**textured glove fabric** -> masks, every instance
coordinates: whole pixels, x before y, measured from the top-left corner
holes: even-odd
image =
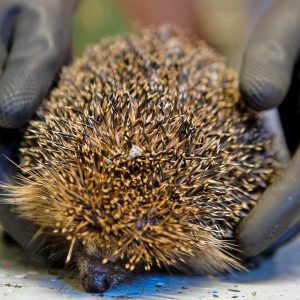
[[[6,182],[12,179],[15,172],[15,165],[11,162],[16,160],[17,148],[23,131],[18,128],[27,122],[32,116],[51,86],[61,66],[69,61],[71,53],[72,23],[72,16],[77,4],[78,0],[0,0],[0,130],[0,182]],[[25,248],[36,247],[31,241],[32,237],[36,230],[33,224],[18,217],[12,207],[6,204],[2,204],[0,199],[0,220],[4,230],[8,233],[21,245]]]
[[[275,107],[282,103],[290,87],[292,73],[300,51],[300,0],[285,0],[283,1],[278,1],[274,6],[261,20],[258,24],[251,37],[244,56],[241,73],[241,80],[240,87],[243,97],[249,106],[256,110],[263,110]]]
[[[0,78],[0,127],[5,128],[15,128],[25,124],[33,114],[50,87],[59,68],[68,61],[70,53],[73,7],[71,4],[77,2],[68,0],[55,0],[47,1],[43,0],[17,1],[2,1],[0,3],[0,32],[1,36],[0,49],[0,64],[2,68]]]
[[[240,87],[243,97],[248,105],[255,110],[263,110],[275,107],[279,107],[282,123],[289,148],[294,155],[291,161],[278,180],[267,189],[256,206],[239,227],[237,237],[242,251],[245,256],[256,256],[273,245],[278,245],[278,238],[284,239],[285,235],[294,225],[299,229],[300,225],[295,225],[300,219],[300,150],[299,146],[300,136],[300,97],[299,65],[300,43],[300,0],[286,0],[277,2],[258,24],[252,35],[246,50],[242,67]]]
[[[242,247],[243,253],[248,256],[254,256],[261,253],[272,245],[300,220],[300,179],[299,175],[300,169],[300,148],[290,162],[287,168],[276,182],[267,189],[258,203],[247,218],[240,226],[239,241]]]

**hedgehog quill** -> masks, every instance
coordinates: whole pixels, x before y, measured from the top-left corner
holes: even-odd
[[[83,287],[90,292],[101,292],[114,287],[133,273],[160,268],[200,274],[216,274],[236,268],[243,268],[242,264],[235,255],[234,229],[255,204],[261,194],[274,179],[280,168],[272,146],[272,138],[259,115],[246,108],[239,97],[237,73],[225,66],[224,59],[202,41],[193,42],[182,33],[167,27],[154,30],[144,30],[126,37],[109,39],[87,49],[83,56],[62,71],[58,86],[53,90],[26,129],[20,152],[20,173],[14,183],[6,185],[7,200],[23,218],[30,220],[40,228],[36,240],[43,236],[54,239],[57,249],[67,262],[75,262],[78,267]]]

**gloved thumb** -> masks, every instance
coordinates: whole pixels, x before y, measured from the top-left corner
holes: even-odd
[[[33,1],[26,4],[22,5],[14,25],[13,35],[11,38],[11,48],[8,54],[5,62],[5,66],[0,77],[0,127],[5,128],[15,128],[20,126],[27,122],[29,118],[33,115],[41,101],[49,89],[53,81],[60,66],[65,63],[69,56],[71,41],[71,23],[69,15],[64,16],[62,11],[59,10],[60,6],[51,5],[46,2],[42,5],[34,5]]]

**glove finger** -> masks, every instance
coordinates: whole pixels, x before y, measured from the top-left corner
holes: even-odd
[[[282,237],[275,241],[276,242],[269,247],[261,254],[263,254],[268,256],[271,255],[280,248],[293,241],[298,237],[299,237],[300,231],[300,222],[298,222],[290,228]]]
[[[248,217],[240,224],[238,234],[238,240],[244,255],[249,256],[253,256],[257,255],[266,249],[287,232],[300,218],[300,149],[299,147],[296,153],[290,162],[287,168],[276,182],[267,189],[255,207],[250,213]]]
[[[63,34],[66,29],[59,30],[59,25],[55,28],[55,20],[49,20],[50,17],[56,18],[54,13],[49,17],[45,11],[39,11],[39,7],[24,7],[18,17],[14,32],[11,50],[8,57],[5,70],[0,79],[0,127],[7,128],[15,128],[25,124],[33,114],[50,87],[57,72],[59,67],[63,64],[66,57],[61,45],[65,46],[67,38]],[[65,41],[62,44],[61,40]]]
[[[289,88],[294,67],[299,53],[300,45],[300,6],[298,0],[287,0],[283,1],[279,1],[273,8],[259,23],[251,37],[245,53],[241,71],[241,76],[240,89],[243,97],[249,106],[256,110],[263,110],[275,107],[281,103],[285,97]]]
[[[11,40],[12,35],[16,18],[20,10],[19,7],[14,6],[10,6],[6,8],[2,8],[0,11],[0,67],[1,73],[5,65],[8,51],[10,46]]]

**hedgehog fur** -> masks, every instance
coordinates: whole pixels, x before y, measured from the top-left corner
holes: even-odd
[[[51,93],[25,131],[21,149],[20,173],[17,180],[8,186],[8,202],[14,204],[19,214],[40,227],[39,235],[54,236],[67,246],[66,261],[77,261],[84,287],[89,291],[102,291],[115,285],[123,279],[122,272],[127,274],[142,269],[165,268],[194,273],[216,273],[243,267],[233,253],[236,248],[234,237],[235,228],[255,204],[260,195],[273,180],[279,169],[279,164],[272,149],[272,139],[259,116],[245,107],[239,97],[237,73],[225,66],[224,59],[202,41],[191,40],[185,34],[172,29],[164,27],[156,30],[143,30],[125,37],[111,38],[87,49],[82,57],[63,69],[57,86]],[[103,270],[107,282],[93,289],[90,284],[98,270]]]

